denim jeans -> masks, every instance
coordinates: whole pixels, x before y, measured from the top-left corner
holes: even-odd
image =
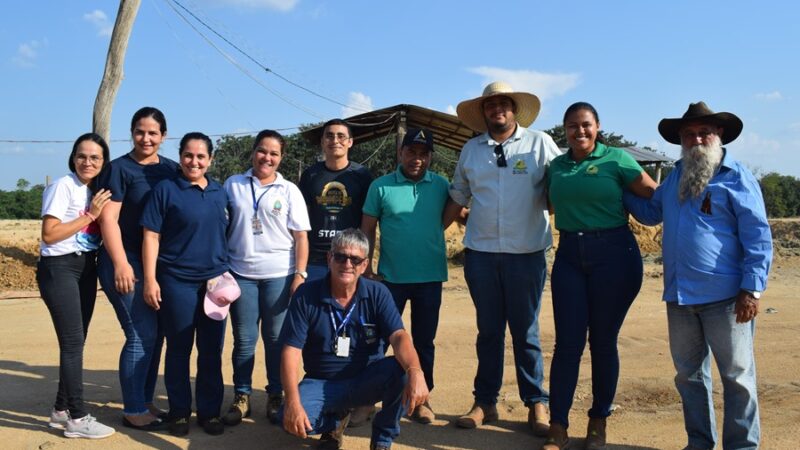
[[[526,407],[538,402],[548,402],[548,395],[543,386],[543,361],[540,343],[538,318],[542,293],[546,277],[546,264],[544,251],[524,254],[496,253],[481,252],[467,249],[465,253],[464,274],[476,311],[478,334],[476,345],[478,365],[473,394],[476,401],[485,404],[496,404],[502,382],[506,323],[511,333],[519,394]]]
[[[604,418],[610,415],[619,375],[618,335],[629,308],[641,288],[643,272],[643,264],[638,246],[630,229],[625,226],[611,230],[578,233],[562,232],[551,275],[552,297],[555,327],[555,349],[550,372],[550,409],[552,421],[569,427],[568,419],[578,379],[580,362],[588,337],[591,355],[593,403],[587,415],[593,418]]]
[[[160,312],[167,344],[165,360],[165,371],[164,378],[169,401],[171,418],[189,417],[191,413],[192,399],[190,376],[190,359],[196,336],[197,354],[197,372],[195,380],[195,391],[197,414],[198,420],[205,420],[219,416],[223,399],[224,389],[221,366],[221,359],[226,321],[213,320],[204,314],[203,303],[206,287],[206,281],[188,281],[160,272],[157,276],[161,291],[162,300]]]
[[[289,291],[294,275],[260,280],[250,279],[234,274],[241,290],[241,297],[231,305],[230,310],[234,341],[232,357],[234,386],[235,392],[250,395],[252,391],[252,376],[254,365],[256,344],[258,340],[260,323],[260,331],[264,346],[268,385],[266,389],[269,394],[277,394],[282,392],[280,372],[281,346],[278,339],[289,304]]]
[[[308,276],[306,282],[324,278],[326,276],[329,269],[327,265],[321,265],[309,264],[306,269]]]
[[[392,283],[384,280],[383,282],[391,293],[400,314],[402,315],[408,299],[411,305],[411,333],[414,347],[418,355],[428,389],[433,391],[434,383],[434,364],[435,348],[434,341],[438,327],[440,306],[442,299],[442,282],[412,283]]]
[[[671,353],[676,372],[675,382],[682,399],[685,425],[689,445],[699,448],[714,449],[717,438],[715,414],[713,405],[710,360],[712,353],[722,379],[724,404],[723,449],[758,449],[760,437],[760,425],[756,383],[756,372],[753,348],[755,322],[736,323],[735,298],[723,301],[704,305],[681,306],[674,302],[667,302],[667,312]]]
[[[69,410],[71,417],[75,419],[83,417],[87,414],[84,408],[83,397],[83,349],[95,303],[97,283],[96,268],[96,252],[79,254],[74,253],[61,256],[42,257],[38,263],[36,275],[40,293],[47,307],[52,319],[59,345],[60,356],[58,389],[54,408],[59,411]]]
[[[98,259],[98,275],[100,283],[115,312],[126,338],[120,354],[119,363],[119,377],[123,400],[123,415],[139,415],[149,413],[146,405],[153,402],[164,339],[160,326],[157,312],[145,303],[143,297],[143,273],[140,255],[133,252],[126,252],[128,263],[132,266],[136,280],[133,292],[126,294],[119,293],[116,289],[114,279],[114,266],[106,251],[101,248]]]
[[[301,402],[312,427],[310,434],[321,434],[335,429],[340,418],[344,417],[348,409],[363,405],[371,405],[382,400],[382,408],[373,418],[371,442],[390,446],[400,431],[400,419],[405,412],[402,402],[402,395],[407,379],[400,364],[392,357],[386,357],[370,363],[359,375],[353,378],[340,380],[331,380],[304,378],[298,386]],[[279,423],[283,422],[284,407],[280,407],[279,416]]]

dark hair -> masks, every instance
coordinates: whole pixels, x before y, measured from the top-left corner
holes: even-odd
[[[136,125],[138,121],[144,118],[150,117],[159,123],[161,133],[163,134],[167,132],[167,124],[166,119],[163,113],[158,109],[154,107],[145,106],[139,109],[133,116],[131,122],[131,126],[130,130],[132,134],[135,129]]]
[[[348,131],[348,137],[352,138],[352,130],[349,124],[342,119],[336,118],[337,119],[332,119],[324,123],[323,128],[323,137],[328,128],[329,127],[335,125],[340,125],[345,127]]]
[[[89,183],[90,191],[95,192],[95,181],[106,168],[110,161],[110,154],[109,147],[103,137],[93,132],[89,132],[78,137],[74,143],[68,161],[68,167],[72,174],[76,172],[75,164],[74,160],[79,146],[83,141],[91,141],[99,145],[102,149],[103,162],[100,170],[95,178]]]
[[[576,102],[569,106],[565,112],[562,123],[566,123],[568,116],[573,113],[582,110],[588,110],[594,117],[595,121],[599,124],[599,116],[596,110],[592,105],[587,102]]]
[[[252,151],[254,153],[256,149],[261,141],[266,138],[272,138],[276,140],[280,144],[281,155],[283,155],[286,144],[285,138],[281,134],[274,130],[266,129],[259,132],[256,137],[253,144]]]
[[[206,144],[208,152],[209,157],[213,156],[213,145],[211,140],[208,136],[203,133],[199,132],[191,132],[184,135],[181,140],[179,146],[179,158],[189,141],[194,140],[201,140]]]

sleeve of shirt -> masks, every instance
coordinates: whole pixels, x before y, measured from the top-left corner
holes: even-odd
[[[154,187],[148,200],[143,209],[140,221],[140,225],[157,233],[160,233],[166,213],[167,205],[166,184],[171,181],[165,180]]]
[[[762,291],[766,289],[767,281],[772,259],[772,240],[770,227],[767,219],[764,201],[759,185],[751,173],[744,168],[740,168],[740,181],[735,190],[731,191],[730,199],[737,220],[739,240],[742,246],[744,255],[743,268],[743,275],[740,288],[751,291]]]
[[[372,183],[369,188],[367,194],[362,211],[365,214],[377,218],[381,217],[381,213],[382,211],[379,190],[377,183]]]
[[[308,324],[307,304],[305,300],[305,284],[300,286],[292,297],[287,315],[286,316],[280,333],[278,342],[282,345],[288,345],[295,348],[302,349],[305,345],[307,339],[309,322]]]
[[[118,160],[117,160],[110,163],[107,172],[101,175],[98,185],[102,188],[110,190],[112,194],[110,200],[117,202],[122,202],[126,196],[127,184],[124,173],[122,169],[122,163]]]
[[[643,168],[638,163],[629,153],[622,149],[619,149],[620,155],[618,162],[618,167],[622,181],[623,186],[628,186],[643,172]]]
[[[659,224],[663,221],[663,196],[667,185],[671,180],[676,172],[673,170],[662,185],[658,186],[651,199],[644,199],[634,194],[627,189],[623,191],[623,202],[625,209],[629,212],[640,222],[645,225],[652,226]]]
[[[449,194],[453,201],[462,206],[466,206],[472,196],[468,180],[465,173],[464,166],[468,151],[467,150],[468,142],[461,152],[453,174],[453,180],[449,189]]]
[[[551,136],[543,132],[543,146],[544,150],[543,155],[545,159],[545,164],[549,164],[554,159],[562,154],[560,150]]]
[[[304,198],[298,187],[291,182],[288,187],[289,214],[287,226],[290,230],[297,231],[310,231],[311,229],[307,206]]]
[[[41,217],[51,216],[63,222],[70,203],[71,191],[68,185],[64,182],[64,178],[57,180],[57,181],[46,188],[43,193],[43,197],[41,213]]]
[[[376,303],[378,322],[378,326],[382,338],[387,341],[389,337],[396,331],[404,328],[401,316],[400,316],[391,294],[386,286],[381,283],[375,283],[374,295],[376,295]]]

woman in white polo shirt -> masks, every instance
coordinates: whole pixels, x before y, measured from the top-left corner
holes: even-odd
[[[244,173],[231,176],[224,184],[232,206],[228,242],[230,268],[237,280],[241,290],[241,297],[231,305],[230,314],[233,326],[234,346],[232,358],[235,399],[222,420],[228,425],[235,425],[250,414],[250,400],[255,349],[260,329],[265,351],[267,378],[267,416],[274,424],[283,401],[283,391],[280,379],[280,346],[277,342],[289,303],[290,297],[307,276],[308,244],[307,232],[311,229],[304,199],[298,187],[277,172],[283,156],[286,143],[282,135],[272,130],[262,130],[255,139],[252,154],[252,168]]]
[[[109,161],[109,149],[103,138],[95,133],[85,133],[75,141],[68,162],[71,173],[55,181],[44,190],[42,209],[42,240],[40,244],[40,259],[37,266],[37,280],[41,295],[50,313],[58,340],[60,353],[59,382],[56,400],[50,416],[49,427],[64,430],[64,436],[72,438],[103,438],[112,435],[115,430],[98,422],[85,411],[83,400],[83,349],[95,303],[97,287],[96,252],[101,242],[100,230],[95,221],[110,198],[112,192],[102,189],[96,190],[95,179]]]

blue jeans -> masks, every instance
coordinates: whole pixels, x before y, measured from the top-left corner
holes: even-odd
[[[69,410],[71,417],[75,419],[83,417],[87,414],[84,408],[83,395],[83,355],[84,345],[95,304],[97,279],[96,272],[96,252],[87,252],[79,255],[75,253],[60,256],[42,257],[37,265],[36,277],[41,295],[51,316],[58,341],[60,358],[59,371],[59,382],[54,408],[59,411]]]
[[[403,314],[407,299],[411,304],[411,331],[414,348],[417,352],[428,389],[433,391],[434,383],[434,364],[435,348],[434,341],[438,327],[440,306],[442,298],[442,282],[412,283],[392,283],[384,280],[383,282],[389,290],[400,314]]]
[[[241,297],[231,305],[230,310],[234,341],[232,357],[234,386],[235,392],[250,395],[252,391],[252,375],[254,366],[255,350],[259,334],[259,321],[261,335],[264,345],[268,385],[266,389],[269,394],[279,394],[283,391],[280,379],[280,362],[281,346],[278,339],[289,304],[289,291],[294,275],[260,280],[250,279],[234,274],[241,290]]]
[[[580,362],[588,337],[591,355],[593,403],[587,415],[593,418],[604,418],[610,415],[619,376],[619,358],[617,344],[619,332],[630,306],[641,288],[643,272],[643,264],[638,246],[630,229],[625,226],[611,230],[578,233],[562,232],[552,271],[551,282],[555,329],[555,350],[550,373],[550,403],[551,421],[569,427],[568,419],[578,379]]]
[[[127,253],[128,262],[132,266],[136,280],[134,291],[128,294],[120,294],[116,289],[114,281],[114,266],[106,251],[101,248],[98,259],[98,275],[101,286],[114,309],[126,339],[120,354],[119,365],[119,377],[123,400],[123,415],[139,415],[148,413],[147,404],[152,404],[164,339],[159,324],[157,312],[145,303],[143,297],[143,273],[140,255],[132,252]]]
[[[526,254],[490,253],[467,249],[465,253],[464,274],[476,311],[478,334],[476,345],[478,365],[473,394],[477,402],[491,405],[496,404],[502,382],[505,333],[507,323],[512,337],[517,380],[520,398],[528,407],[538,402],[548,402],[548,395],[543,386],[543,362],[539,336],[538,316],[541,305],[540,301],[546,277],[546,264],[544,251]]]
[[[160,312],[167,343],[164,378],[169,401],[171,418],[189,417],[191,413],[192,399],[190,377],[190,359],[196,336],[197,355],[197,372],[195,382],[197,417],[201,420],[219,417],[224,391],[221,366],[221,359],[226,321],[217,321],[206,316],[203,309],[203,303],[206,287],[206,281],[191,281],[177,278],[161,272],[157,276],[161,291],[162,299]]]
[[[329,269],[327,265],[321,265],[309,264],[306,269],[308,276],[306,282],[324,278],[326,276]]]
[[[689,445],[699,448],[714,448],[717,438],[715,414],[713,405],[710,357],[713,353],[722,380],[724,406],[723,449],[757,449],[760,441],[760,425],[756,383],[756,372],[753,348],[755,322],[736,323],[735,298],[705,305],[681,306],[674,302],[667,302],[667,312],[671,353],[676,372],[675,382],[682,399],[685,425]]]
[[[310,434],[319,434],[334,430],[349,409],[364,405],[372,405],[381,400],[383,406],[373,419],[371,442],[390,446],[400,431],[400,419],[405,412],[402,402],[402,395],[406,382],[406,376],[400,364],[392,357],[386,357],[371,363],[354,378],[339,380],[331,380],[304,378],[298,386],[301,402],[312,427]],[[279,416],[279,423],[283,422],[284,407],[280,407]]]

